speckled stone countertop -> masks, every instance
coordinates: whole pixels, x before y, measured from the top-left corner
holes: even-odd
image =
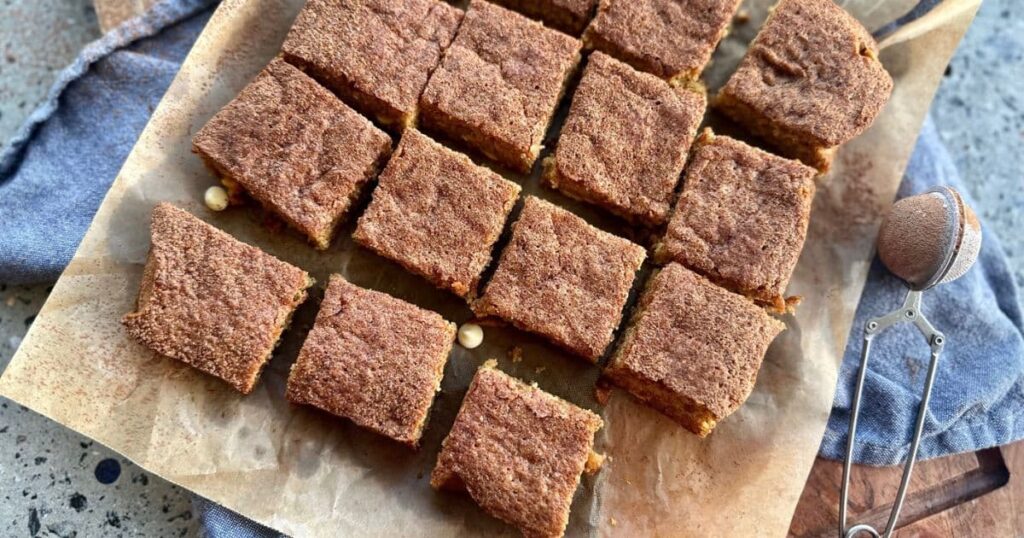
[[[110,451],[17,405],[0,399],[0,536],[196,536],[199,531],[186,493],[145,472]],[[952,63],[933,105],[933,117],[942,137],[947,144],[986,224],[999,235],[1013,267],[1018,284],[1024,286],[1024,160],[1024,80],[1024,6],[1017,0],[986,0]],[[0,140],[6,140],[43,96],[58,69],[69,63],[79,47],[99,35],[90,0],[0,0],[0,33],[4,54],[0,61]],[[0,371],[7,364],[48,293],[49,286],[0,286]],[[28,39],[48,32],[51,39]]]

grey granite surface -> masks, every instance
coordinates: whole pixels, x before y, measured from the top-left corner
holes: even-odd
[[[958,169],[976,204],[975,209],[989,229],[995,231],[1008,255],[1019,287],[1024,287],[1024,3],[1019,0],[985,0],[976,19],[948,69],[932,108],[932,113],[941,136],[955,160]]]
[[[144,472],[112,452],[9,401],[0,399],[0,536],[192,536],[199,532],[186,495],[179,489]],[[997,233],[1010,257],[1018,283],[1024,285],[1024,85],[1024,4],[1018,0],[986,0],[950,67],[933,105],[933,116],[941,134],[950,149],[988,229]],[[0,60],[0,140],[6,139],[43,96],[57,69],[68,63],[81,45],[98,36],[90,0],[0,0],[0,29],[5,54]],[[48,285],[21,287],[0,285],[0,371],[6,365],[49,291]]]

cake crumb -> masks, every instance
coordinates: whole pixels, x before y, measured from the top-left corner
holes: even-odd
[[[544,366],[540,366],[534,369],[535,373],[539,374],[544,372],[546,369],[546,367]]]
[[[612,527],[616,527],[618,522],[617,521],[614,517],[610,517],[609,520],[609,522]]]
[[[734,19],[734,23],[738,25],[743,25],[749,22],[751,18],[750,12],[744,8],[738,11]]]
[[[522,361],[523,357],[523,352],[522,348],[518,346],[515,346],[509,350],[509,356],[513,363],[518,363]]]
[[[598,404],[603,406],[607,404],[610,398],[611,388],[608,384],[601,380],[599,380],[595,387],[594,397]]]

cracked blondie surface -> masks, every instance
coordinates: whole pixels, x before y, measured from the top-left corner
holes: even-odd
[[[411,446],[418,445],[428,413],[440,385],[444,368],[455,337],[455,326],[437,314],[380,292],[361,288],[350,283],[339,275],[331,275],[315,322],[289,375],[286,396],[293,403],[311,405],[338,416],[348,418],[358,425]]]
[[[436,286],[467,298],[474,297],[481,274],[491,259],[491,251],[521,190],[519,186],[488,169],[475,164],[466,156],[446,148],[414,129],[405,132],[397,149],[381,175],[370,205],[361,217],[353,238],[361,245],[399,263],[409,271],[424,277]]]
[[[603,51],[639,69],[665,79],[696,80],[709,62],[716,47],[725,34],[741,0],[601,0],[595,18],[587,28],[583,38],[588,47]]]
[[[454,41],[428,83],[421,101],[424,128],[442,132],[448,137],[463,141],[490,158],[516,171],[528,172],[539,154],[543,138],[569,78],[579,61],[580,41],[502,7],[480,0],[473,0]]]
[[[462,11],[440,0],[308,0],[292,27],[282,47],[283,58],[305,71],[338,94],[361,112],[375,117],[383,123],[403,129],[416,123],[417,103],[431,73],[437,66],[444,51],[450,44],[462,19]]]
[[[641,296],[630,324],[604,375],[640,399],[702,437],[710,433],[717,423],[740,407],[751,393],[768,346],[786,326],[744,297],[721,288],[674,262],[653,275]]]
[[[690,147],[706,107],[706,96],[686,86],[674,87],[662,79],[635,69],[600,52],[595,52],[590,56],[561,132],[554,158],[546,164],[545,183],[571,196],[597,205],[632,222],[652,226],[663,224],[667,220],[674,194]]]
[[[276,58],[232,101],[214,116],[193,138],[193,148],[213,171],[223,178],[238,184],[254,199],[307,237],[318,248],[328,248],[336,226],[391,152],[390,137],[296,68]]]
[[[526,537],[560,537],[565,532],[572,500],[592,451],[595,433],[604,425],[601,418],[595,414],[522,382],[494,368],[492,363],[486,363],[476,373],[452,428],[444,442],[430,482],[434,488],[464,491],[488,513],[518,528]]]
[[[482,296],[471,306],[477,315],[499,317],[526,331],[536,333],[592,362],[597,361],[611,341],[636,274],[646,256],[645,250],[636,244],[593,227],[581,218],[553,204],[532,196],[526,198],[521,214],[514,225],[510,241],[500,257],[497,268]]]
[[[496,3],[515,10],[542,21],[547,25],[572,35],[579,35],[585,28],[597,6],[599,0],[491,0]]]
[[[236,239],[170,203],[161,203],[154,208],[151,221],[151,247],[143,274],[136,311],[124,316],[123,323],[128,334],[156,352],[183,362],[199,370],[222,379],[242,393],[252,392],[262,370],[295,308],[304,301],[312,280],[306,272]]]
[[[684,179],[684,186],[664,238],[656,248],[655,257],[660,262],[675,260],[729,289],[781,310],[785,308],[784,294],[803,247],[808,226],[815,187],[816,170],[797,161],[776,156],[729,137],[715,135],[707,128],[698,140]]]
[[[718,95],[715,107],[785,153],[821,170],[828,170],[833,148],[850,140],[868,128],[890,97],[894,82],[879,60],[877,43],[860,23],[832,0],[783,0],[774,9],[748,50],[742,62]]]

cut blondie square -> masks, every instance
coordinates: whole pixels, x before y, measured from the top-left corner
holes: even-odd
[[[714,104],[716,108],[774,146],[787,156],[799,159],[823,172],[828,170],[836,147],[850,140],[868,128],[889,99],[893,86],[892,79],[878,59],[878,47],[869,32],[840,6],[831,0],[781,0],[773,10],[736,71],[719,93]]]
[[[621,342],[604,373],[606,378],[701,437],[707,436],[719,422],[739,408],[750,395],[768,346],[785,326],[747,299],[721,288],[678,264],[671,263],[652,276],[640,298],[634,314]]]
[[[594,13],[598,0],[492,0],[493,2],[518,11],[531,17],[542,21],[547,25],[572,35],[580,35]]]
[[[579,217],[546,201],[528,196],[519,217],[513,227],[511,237],[482,296],[471,305],[478,316],[496,316],[523,330],[541,335],[557,345],[595,363],[612,340],[634,279],[646,255],[644,248],[627,240],[597,229]]]
[[[455,337],[455,326],[437,314],[379,292],[356,287],[338,275],[331,275],[316,321],[291,371],[285,396],[293,403],[309,405],[350,420],[360,426],[412,447],[418,446],[435,394],[439,391],[444,368]]]
[[[561,132],[554,156],[546,159],[544,180],[546,184],[578,199],[595,204],[632,222],[653,227],[664,224],[668,217],[673,197],[692,142],[706,107],[705,94],[685,85],[675,87],[653,75],[642,73],[600,52],[595,52],[590,56]]]
[[[463,298],[475,298],[479,277],[491,259],[491,252],[517,199],[521,187],[488,169],[475,164],[466,156],[446,148],[413,128],[404,133],[396,151],[381,175],[370,205],[360,219],[353,237],[356,242],[381,255],[397,262],[413,273],[424,277],[437,287],[449,290]]]
[[[558,537],[564,534],[568,521],[571,503],[583,472],[596,472],[601,457],[593,453],[594,435],[604,424],[597,415],[513,378],[494,368],[490,360],[475,375],[451,430],[443,443],[431,480],[433,488],[465,492],[488,513],[518,528],[527,537]]]
[[[529,172],[541,149],[544,135],[567,84],[579,61],[581,44],[578,40],[499,6],[480,0],[472,0],[455,39],[428,83],[420,102],[424,127],[438,131],[452,139],[461,140],[490,158],[514,171]]]
[[[157,353],[183,362],[205,373],[220,378],[245,395],[250,393],[295,310],[306,298],[306,289],[314,282],[307,273],[256,248],[239,241],[173,205],[162,203],[153,209],[151,225],[151,246],[143,274],[136,310],[124,316],[123,323],[128,334]]]
[[[641,70],[673,82],[696,81],[708,63],[720,40],[726,35],[730,21],[742,0],[601,0],[595,17],[584,33],[583,40],[587,47],[605,52]]]
[[[391,152],[391,140],[386,134],[299,70],[276,58],[231,102],[213,117],[193,138],[193,149],[233,192],[243,190],[268,210],[308,237],[316,248],[327,249],[335,229]]]
[[[382,124],[395,126],[399,130],[415,125],[418,111],[417,103],[431,73],[437,66],[445,50],[450,44],[462,19],[462,11],[439,0],[308,0],[293,25],[282,47],[282,54],[287,61],[301,68],[363,113],[377,118]]]
[[[725,136],[715,135],[707,128],[698,138],[686,172],[683,189],[664,237],[655,248],[655,259],[660,263],[676,261],[704,275],[724,287],[747,296],[778,311],[786,310],[785,292],[805,241],[815,186],[816,171],[800,162],[776,156]]]

